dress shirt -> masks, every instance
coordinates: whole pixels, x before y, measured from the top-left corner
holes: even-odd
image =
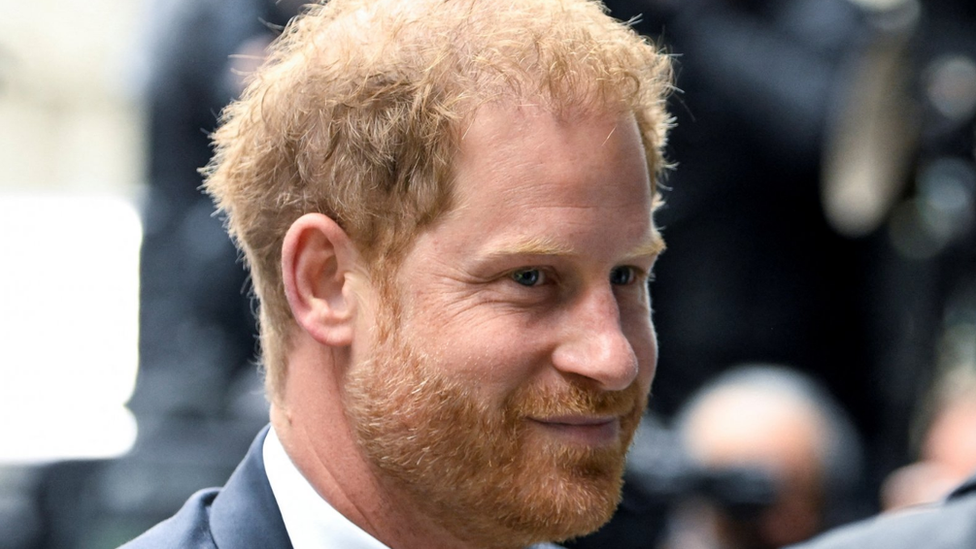
[[[294,549],[390,549],[345,517],[320,496],[290,460],[272,426],[265,440],[263,451],[266,472],[288,534]]]

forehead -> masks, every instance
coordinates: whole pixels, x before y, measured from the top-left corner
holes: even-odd
[[[455,164],[456,206],[447,216],[447,223],[481,233],[471,236],[483,241],[494,235],[500,240],[545,241],[554,246],[558,240],[566,246],[593,244],[573,237],[626,241],[633,247],[651,248],[660,247],[660,240],[651,220],[652,191],[644,149],[633,115],[596,111],[565,112],[558,114],[532,104],[510,105],[485,105],[478,110],[464,130]]]

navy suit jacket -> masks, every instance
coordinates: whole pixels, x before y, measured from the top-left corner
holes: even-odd
[[[222,489],[210,488],[195,493],[174,516],[159,524],[126,545],[121,549],[291,549],[292,547],[266,474],[263,459],[263,444],[268,431],[267,426],[253,442],[247,454]]]
[[[792,549],[976,549],[976,477],[972,477],[955,491],[940,505],[922,507],[866,520],[828,533],[808,543],[796,546]]]

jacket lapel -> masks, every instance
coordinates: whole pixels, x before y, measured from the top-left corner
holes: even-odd
[[[263,456],[263,444],[270,427],[266,426],[254,440],[245,458],[238,466],[216,498],[210,512],[210,526],[212,535],[218,549],[291,549],[292,547],[273,493],[265,472]]]

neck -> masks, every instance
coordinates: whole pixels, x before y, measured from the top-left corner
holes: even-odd
[[[327,357],[306,352],[305,346],[298,344],[293,347],[283,394],[271,407],[271,420],[277,434],[291,460],[320,496],[344,516],[387,546],[402,549],[475,548],[471,544],[459,539],[443,528],[433,519],[417,511],[418,507],[411,499],[372,467],[359,445],[344,410],[341,386],[341,364],[335,363],[336,353],[325,353]]]

